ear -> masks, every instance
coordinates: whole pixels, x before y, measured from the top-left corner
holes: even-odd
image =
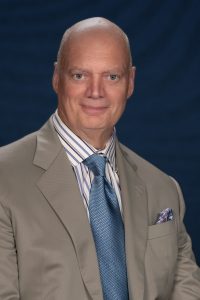
[[[128,94],[128,98],[131,96],[134,90],[135,75],[136,71],[136,67],[134,66],[133,65],[130,69],[129,77],[129,81]]]
[[[56,61],[54,64],[54,71],[52,80],[52,84],[53,88],[56,93],[58,92],[58,85],[59,81],[58,66]]]

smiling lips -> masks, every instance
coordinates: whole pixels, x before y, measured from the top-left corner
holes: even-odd
[[[99,106],[99,107],[87,105],[81,105],[82,108],[85,113],[91,116],[95,116],[103,113],[108,109],[108,106]]]

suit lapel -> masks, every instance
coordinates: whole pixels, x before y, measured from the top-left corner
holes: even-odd
[[[86,288],[92,299],[97,300],[103,300],[95,247],[85,208],[83,204],[75,175],[50,120],[39,132],[37,138],[37,147],[33,163],[41,168],[45,170],[38,183],[38,187],[50,205],[72,239],[76,252],[81,274]],[[124,218],[126,242],[126,251],[130,300],[142,300],[144,292],[144,259],[147,237],[147,201],[145,193],[145,187],[142,181],[138,176],[136,172],[135,167],[127,154],[121,149],[118,142],[116,148],[117,164],[119,172]]]
[[[117,142],[116,152],[117,160],[117,164],[119,171],[120,184],[121,188],[122,203],[124,216],[126,247],[127,265],[129,288],[130,300],[142,300],[144,296],[144,280],[145,282],[144,273],[144,260],[147,238],[147,228],[148,224],[147,207],[147,200],[145,192],[145,187],[142,181],[138,176],[136,172],[137,167],[134,165],[133,161],[130,160],[129,156],[120,149],[120,146]]]
[[[34,160],[34,164],[44,168],[46,170],[43,174],[38,183],[38,187],[60,220],[73,241],[82,277],[86,288],[92,299],[99,300],[103,300],[101,287],[97,260],[95,247],[86,211],[80,193],[75,175],[55,132],[50,121],[45,127],[41,129],[37,138],[37,148]]]

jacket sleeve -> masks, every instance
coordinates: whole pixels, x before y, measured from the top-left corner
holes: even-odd
[[[10,214],[8,209],[3,206],[0,201],[0,300],[20,300],[19,292],[18,275],[17,256],[17,252],[15,242]]]
[[[178,231],[179,229],[178,238],[178,257],[174,285],[173,291],[170,300],[200,300],[200,270],[195,261],[194,255],[192,251],[191,239],[187,233],[185,227],[183,223],[183,219],[185,211],[185,207],[183,198],[182,193],[179,186],[177,182],[173,179],[176,185],[178,191],[180,202],[180,213],[179,226]]]

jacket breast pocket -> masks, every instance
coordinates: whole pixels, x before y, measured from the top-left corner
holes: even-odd
[[[177,238],[177,232],[176,223],[173,221],[169,221],[161,224],[152,225],[148,227],[148,234],[147,249],[145,259],[145,265],[147,277],[147,281],[150,281],[149,284],[155,291],[160,292],[160,295],[165,294],[165,296],[172,287],[173,280],[173,276],[175,271],[177,258],[178,249]]]
[[[175,222],[172,220],[159,224],[152,225],[148,227],[148,239],[150,240],[152,239],[166,236],[170,234],[176,233],[176,229]]]

